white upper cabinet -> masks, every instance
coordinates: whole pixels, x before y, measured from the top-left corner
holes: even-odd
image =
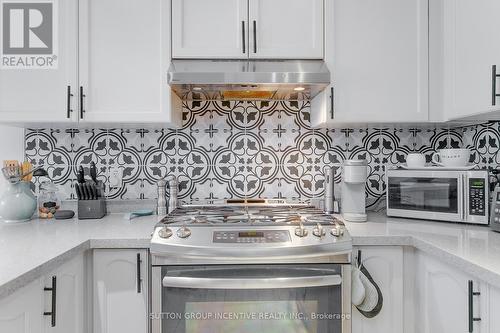
[[[494,78],[492,70],[494,65],[498,67],[496,72],[500,75],[500,45],[498,38],[500,23],[498,16],[500,12],[500,0],[440,0],[430,2],[431,68],[431,108],[432,112],[443,114],[444,120],[452,120],[490,114],[500,111],[500,98],[492,95],[500,93],[500,78]]]
[[[180,114],[180,109],[170,106],[175,95],[171,95],[167,82],[167,73],[170,62],[170,21],[170,7],[168,1],[156,0],[81,0],[79,13],[80,17],[80,72],[79,117],[85,122],[108,123],[147,123],[168,124],[175,121],[174,116],[176,112]]]
[[[172,0],[172,52],[173,58],[205,59],[210,58],[241,59],[253,58],[268,59],[323,59],[323,37],[324,33],[323,14],[324,0],[215,0],[211,1],[201,0]]]
[[[22,26],[23,22],[21,15],[23,10],[12,8],[3,14],[10,18],[11,32],[4,31],[4,35],[9,39],[9,45],[18,48],[15,55],[4,54],[3,59],[9,59],[10,64],[21,61],[26,65],[12,66],[0,65],[0,123],[18,123],[41,122],[53,123],[68,122],[76,119],[76,112],[77,68],[77,51],[78,43],[76,22],[78,13],[76,0],[65,0],[63,1],[54,1],[51,8],[40,15],[43,25],[50,21],[50,16],[53,15],[53,25],[47,28],[52,34],[37,36],[30,31],[29,38],[21,33],[16,35],[15,27]],[[29,54],[33,52],[50,52],[42,55]],[[38,15],[35,9],[29,15]],[[2,14],[2,8],[0,8],[0,18]],[[16,1],[10,4],[15,5]]]
[[[247,0],[172,0],[172,45],[174,58],[231,58],[235,59],[248,57],[248,28],[247,21],[248,15]]]
[[[324,30],[323,19],[323,0],[249,0],[249,31],[250,58],[279,59],[323,59],[323,34]]]
[[[312,125],[316,126],[323,125],[333,126],[338,123],[403,122],[428,122],[428,0],[332,0],[325,2],[325,60],[332,74],[332,85],[312,101],[311,108]]]

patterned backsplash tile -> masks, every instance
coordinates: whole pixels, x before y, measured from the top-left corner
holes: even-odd
[[[179,198],[186,203],[214,202],[229,198],[257,197],[262,198],[284,198],[291,201],[306,201],[324,195],[324,167],[336,165],[346,159],[357,158],[368,159],[369,175],[366,186],[368,208],[375,209],[382,206],[385,190],[384,173],[386,168],[405,161],[406,155],[412,151],[424,153],[428,160],[437,149],[463,146],[471,148],[471,160],[485,167],[497,166],[500,158],[498,154],[500,137],[498,123],[473,126],[462,129],[383,127],[331,129],[311,129],[309,102],[222,102],[202,101],[185,103],[183,113],[183,127],[177,130],[171,129],[152,130],[148,129],[27,129],[25,136],[26,157],[36,165],[45,165],[52,179],[59,184],[66,199],[75,199],[73,185],[78,165],[87,167],[92,160],[98,167],[98,178],[108,183],[110,167],[120,167],[123,172],[123,186],[118,189],[108,189],[108,199],[151,199],[156,197],[156,181],[169,175],[177,176],[180,186]],[[341,181],[341,169],[336,169],[336,183]]]

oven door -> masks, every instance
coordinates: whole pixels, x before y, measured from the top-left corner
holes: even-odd
[[[390,216],[396,216],[414,218],[441,220],[459,222],[464,221],[464,180],[461,172],[451,171],[415,171],[389,170],[387,177],[387,214]]]
[[[161,285],[160,296],[153,291],[153,300],[156,304],[151,315],[153,333],[199,333],[234,332],[243,333],[264,332],[281,333],[313,333],[350,332],[350,297],[344,296],[351,291],[346,291],[342,276],[347,275],[344,269],[345,265],[322,264],[318,265],[227,265],[205,266],[163,266],[157,271],[160,275],[155,283]]]

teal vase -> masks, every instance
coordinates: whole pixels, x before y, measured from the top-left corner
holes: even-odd
[[[6,222],[8,223],[23,222],[31,220],[37,208],[37,200],[31,189],[30,182],[21,181],[21,182],[14,184],[8,184],[7,190],[2,195],[0,198],[0,221]]]

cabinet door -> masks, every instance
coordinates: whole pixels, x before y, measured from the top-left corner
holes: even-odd
[[[500,98],[495,99],[497,105],[493,105],[492,96],[492,66],[497,65],[500,74],[500,43],[497,42],[500,29],[500,22],[497,17],[500,10],[500,1],[496,0],[444,0],[444,52],[443,65],[445,70],[444,91],[446,114],[448,119],[453,119],[471,116],[492,111],[500,111]],[[497,93],[500,93],[500,78],[497,82]]]
[[[500,313],[500,289],[496,288],[492,286],[489,286],[489,302],[488,306],[489,322],[489,333],[493,333],[500,332],[500,316],[497,315]]]
[[[80,80],[83,94],[80,117],[86,122],[115,123],[154,123],[167,125],[174,120],[175,112],[180,113],[180,109],[174,110],[171,106],[172,98],[167,82],[167,73],[170,62],[170,6],[168,1],[158,0],[81,0],[80,5]]]
[[[94,333],[106,333],[123,332],[146,333],[148,329],[148,279],[147,250],[131,250],[119,249],[117,250],[95,250],[93,256],[94,279],[93,283],[94,293]]]
[[[323,34],[324,30],[323,19],[323,0],[249,0],[250,58],[285,59],[323,59]]]
[[[247,0],[172,0],[172,52],[173,58],[219,58],[246,59],[248,55],[248,7]]]
[[[320,124],[384,122],[423,122],[428,120],[428,0],[333,0],[325,2],[326,20],[326,39],[325,59],[332,73],[332,86],[334,90],[334,105],[332,113],[330,90],[323,92],[315,98],[311,112],[320,114],[311,116]]]
[[[39,57],[29,54],[30,50],[18,52],[26,52],[26,55],[19,55],[19,58],[32,57],[44,60],[32,60],[42,64],[53,63],[42,68],[31,65],[27,61],[25,68],[0,66],[0,123],[31,123],[46,122],[53,123],[75,121],[77,78],[77,50],[78,44],[77,23],[77,0],[53,1],[51,9],[42,13],[36,10],[30,11],[24,9],[24,15],[32,15],[33,20],[41,20],[42,24],[51,20],[49,15],[53,15],[52,27],[47,29],[54,33],[43,36],[52,40],[52,52]],[[41,40],[29,30],[29,39],[25,35],[23,47],[29,48],[42,45],[44,49],[50,44]],[[15,23],[16,15],[22,13],[22,9],[12,10],[7,11],[10,13],[11,23]],[[0,16],[2,11],[8,3],[0,2]],[[2,57],[2,64],[9,55],[5,53]],[[26,5],[37,5],[34,2]],[[24,22],[20,18],[21,25]],[[73,97],[67,95],[73,93]],[[8,32],[4,32],[6,37]]]
[[[473,296],[473,310],[474,317],[479,317],[486,318],[485,312],[484,300],[487,299],[485,287],[482,283],[474,279],[470,276],[460,271],[424,254],[419,253],[417,261],[419,278],[417,280],[417,302],[419,305],[420,313],[417,322],[421,327],[417,328],[419,332],[431,333],[454,332],[468,332],[469,325],[468,316],[469,311],[468,298],[468,281],[473,280],[473,290],[476,292],[481,292],[481,296]],[[487,323],[487,319],[473,324],[473,333],[487,332],[484,327]]]
[[[390,247],[368,246],[359,248],[362,252],[362,259],[365,266],[381,290],[383,297],[383,306],[381,312],[375,317],[369,319],[365,317],[353,306],[352,311],[352,333],[398,333],[403,332],[403,249],[400,247]]]
[[[49,333],[81,333],[85,332],[84,327],[84,268],[83,255],[79,255],[52,272],[46,275],[44,279],[45,287],[51,287],[53,279],[55,276],[56,294],[55,299],[56,305],[55,326],[52,326],[51,316],[45,316],[44,323],[44,332]],[[45,302],[44,311],[51,311],[53,298],[51,291],[45,291]]]
[[[43,293],[44,295],[42,279],[38,279],[7,297],[0,300],[0,332],[17,333],[42,333]]]

